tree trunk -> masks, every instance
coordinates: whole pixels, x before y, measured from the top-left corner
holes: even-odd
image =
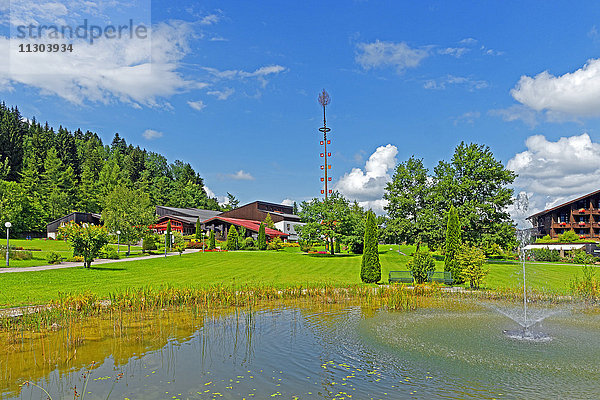
[[[330,238],[330,254],[333,255],[335,254],[334,249],[334,238],[332,238],[334,237]]]
[[[130,243],[128,243],[128,247],[127,256],[131,255],[130,254]]]

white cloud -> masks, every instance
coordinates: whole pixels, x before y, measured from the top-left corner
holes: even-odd
[[[438,49],[438,54],[454,56],[453,57],[459,58],[466,53],[470,51],[470,49],[469,48],[461,47],[454,48],[450,47],[442,49]]]
[[[535,127],[538,122],[538,118],[537,113],[529,108],[522,105],[516,105],[516,104],[504,109],[493,109],[488,111],[489,115],[501,117],[505,121],[510,122],[519,120],[523,122],[531,128]]]
[[[97,39],[92,45],[83,40],[73,41],[73,52],[39,53],[23,53],[19,55],[16,51],[18,44],[36,43],[40,39],[11,39],[0,36],[0,53],[5,54],[11,52],[10,63],[6,58],[0,61],[0,83],[7,89],[14,89],[14,84],[21,84],[38,89],[42,95],[56,95],[78,105],[87,101],[92,102],[108,103],[117,101],[134,105],[159,106],[159,98],[166,98],[190,89],[201,87],[205,84],[186,80],[178,71],[182,58],[190,51],[187,43],[193,32],[190,24],[178,21],[154,25],[148,38]]]
[[[527,150],[517,154],[507,162],[507,168],[516,172],[518,176],[513,184],[518,190],[526,192],[530,198],[530,215],[585,194],[599,189],[598,184],[600,180],[600,143],[593,143],[588,133],[577,136],[562,137],[556,141],[550,141],[542,135],[536,135],[529,137],[526,141]]]
[[[262,77],[273,74],[277,74],[286,70],[286,68],[280,65],[270,65],[261,67],[252,72],[249,72],[241,70],[227,70],[221,71],[217,69],[209,67],[204,67],[204,69],[214,76],[221,79],[249,78],[254,77]]]
[[[235,180],[254,180],[255,178],[249,173],[243,170],[239,170],[234,174],[225,174],[224,176],[227,178]]]
[[[221,20],[221,16],[217,14],[211,14],[202,18],[199,22],[202,25],[212,25],[217,23]]]
[[[573,116],[600,116],[600,59],[591,59],[581,68],[571,73],[567,73],[561,76],[553,76],[547,70],[533,77],[523,76],[511,91],[513,98],[533,110],[565,114]]]
[[[424,84],[424,89],[437,90],[445,90],[448,86],[453,85],[466,87],[470,91],[472,91],[487,88],[489,85],[487,81],[483,80],[476,80],[468,77],[464,77],[449,75],[445,76],[447,77],[436,80],[427,80]]]
[[[158,131],[150,129],[146,129],[142,134],[143,137],[148,140],[151,140],[159,138],[163,136],[163,132]]]
[[[396,165],[396,157],[398,150],[396,146],[389,144],[377,148],[367,161],[363,170],[359,168],[353,168],[351,172],[347,173],[339,179],[334,188],[350,200],[356,200],[363,206],[367,208],[371,208],[377,213],[382,214],[385,203],[382,198],[384,193],[385,186],[391,179],[390,173]]]
[[[192,108],[198,111],[200,111],[206,107],[206,105],[200,100],[196,101],[188,101],[187,104]]]
[[[218,100],[226,100],[236,91],[232,88],[224,88],[226,89],[211,91],[207,92],[207,94],[216,96]]]
[[[396,43],[376,40],[375,42],[369,43],[359,43],[356,45],[357,49],[357,53],[355,57],[355,61],[366,70],[374,68],[390,67],[394,67],[398,73],[402,73],[405,69],[417,67],[423,59],[430,55],[427,49],[418,49],[409,47],[405,42]]]
[[[476,111],[469,111],[459,116],[454,119],[454,125],[458,125],[460,123],[474,124],[475,120],[476,119],[480,118],[481,114],[480,112]]]
[[[209,198],[215,198],[216,196],[214,192],[208,187],[207,186],[203,186],[204,189],[206,193]]]
[[[294,204],[294,200],[288,198],[284,199],[281,203],[283,205],[292,206]]]
[[[459,44],[466,45],[474,45],[478,43],[479,42],[475,39],[470,37],[468,38],[462,39],[459,43]]]

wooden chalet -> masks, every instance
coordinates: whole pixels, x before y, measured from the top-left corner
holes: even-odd
[[[269,214],[276,228],[287,235],[285,238],[290,241],[298,241],[298,236],[295,227],[303,225],[298,215],[293,214],[293,207],[285,205],[260,201],[256,201],[220,214],[220,217],[231,218],[255,221],[264,221]]]
[[[220,211],[209,210],[190,208],[181,208],[161,206],[156,206],[156,213],[158,217],[158,221],[149,227],[153,231],[160,234],[164,233],[167,229],[168,222],[171,221],[171,231],[179,232],[185,235],[190,235],[195,233],[196,229],[196,225],[199,217],[201,222],[220,214]],[[205,230],[204,225],[200,229]]]
[[[215,237],[219,240],[225,240],[227,236],[230,226],[234,225],[239,233],[239,228],[243,227],[246,228],[246,232],[245,237],[251,237],[256,240],[257,239],[261,221],[225,217],[222,215],[218,215],[203,222],[206,229],[213,230],[215,233]],[[282,240],[287,239],[289,235],[281,231],[269,228],[265,228],[265,231],[268,241],[276,237],[280,237]]]
[[[527,218],[533,225],[536,237],[541,237],[547,235],[554,238],[567,231],[572,230],[582,239],[600,240],[600,190],[599,190],[570,201],[532,215]]]
[[[73,212],[60,218],[54,220],[47,224],[47,238],[57,239],[58,231],[59,227],[70,222],[74,222],[78,224],[86,223],[96,225],[102,225],[101,219],[101,215],[95,213],[77,212]]]

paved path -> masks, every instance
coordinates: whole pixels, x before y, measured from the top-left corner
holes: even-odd
[[[60,264],[31,267],[9,268],[0,268],[0,273],[29,272],[77,267],[82,267],[84,263],[78,262],[64,262]],[[99,265],[106,264],[151,259],[164,257],[164,253],[159,255],[152,255],[119,259],[100,259],[96,260],[92,263],[92,267]],[[202,250],[194,249],[189,249],[184,252],[184,254],[197,252]],[[179,255],[178,251],[171,253],[167,253],[167,256]]]

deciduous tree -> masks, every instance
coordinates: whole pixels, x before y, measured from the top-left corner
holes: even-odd
[[[148,226],[154,222],[155,218],[155,212],[150,202],[149,196],[145,193],[125,187],[116,187],[105,200],[105,205],[102,215],[102,219],[105,225],[113,234],[120,230],[120,237],[128,246],[128,256],[130,253],[130,245],[140,240],[148,229]]]

